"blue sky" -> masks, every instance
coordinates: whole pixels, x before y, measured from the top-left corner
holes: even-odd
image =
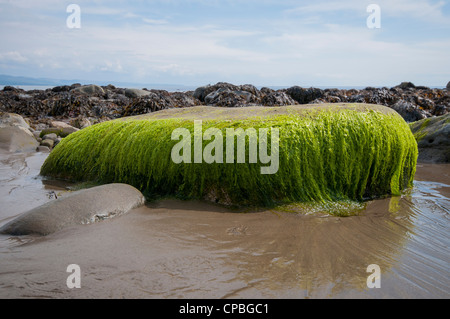
[[[0,0],[0,74],[61,79],[79,79],[93,82],[99,81],[201,85],[223,81],[239,84],[251,83],[260,86],[393,86],[403,81],[410,81],[418,85],[445,86],[450,79],[450,1],[434,0],[354,0],[328,1],[260,0],[197,0],[113,1]],[[73,3],[81,7],[81,29],[71,29],[66,26],[67,6]],[[370,3],[379,5],[381,12],[381,29],[368,29],[366,22],[370,14],[365,10]]]

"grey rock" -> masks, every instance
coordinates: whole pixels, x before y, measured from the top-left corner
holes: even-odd
[[[450,163],[450,112],[442,116],[433,117],[418,121],[410,124],[411,129],[418,143],[419,151],[419,161],[423,162],[440,163]]]
[[[36,150],[37,152],[48,153],[50,152],[50,148],[46,146],[40,145],[39,145]]]
[[[75,225],[89,224],[124,214],[128,212],[132,209],[143,205],[145,201],[144,197],[141,192],[129,185],[123,184],[108,184],[92,188],[81,190],[64,196],[29,211],[19,216],[1,228],[0,233],[17,236],[34,234],[45,236]]]
[[[0,127],[0,148],[6,150],[10,152],[30,152],[34,151],[39,144],[32,134],[29,130],[19,126],[6,126],[4,127]]]
[[[58,138],[57,134],[53,133],[49,133],[51,134],[48,134],[44,136],[43,135],[43,140],[47,140],[47,139],[49,140],[56,141],[57,137]]]
[[[404,118],[406,122],[413,122],[421,120],[431,116],[429,112],[422,110],[419,107],[412,103],[408,102],[404,100],[400,100],[391,107],[396,111]]]
[[[102,87],[101,87],[97,85],[84,85],[86,86],[81,86],[71,90],[71,92],[75,93],[79,93],[85,95],[89,95],[98,94],[102,95],[105,93]]]
[[[44,139],[40,144],[42,145],[40,146],[45,146],[51,149],[51,147],[52,149],[55,143],[54,140],[50,139]]]
[[[30,127],[23,118],[19,115],[11,113],[0,113],[0,148],[7,150],[11,152],[29,152],[34,151],[39,144],[33,134],[30,130]]]
[[[311,88],[305,89],[301,87],[297,86],[295,86],[288,89],[287,89],[286,93],[289,95],[296,101],[300,104],[307,104],[317,99],[321,98],[324,94],[324,93],[321,89],[315,88]]]
[[[449,90],[450,90],[450,80],[447,84],[446,89]]]
[[[129,98],[136,98],[148,95],[152,92],[150,92],[145,90],[137,89],[125,89],[125,96]]]
[[[403,89],[414,89],[415,87],[415,85],[413,83],[409,82],[403,82],[399,85],[395,87],[397,87]]]
[[[26,122],[22,116],[17,114],[0,112],[0,125],[1,127],[10,126],[17,126],[22,127],[28,129],[30,128],[29,124]]]
[[[264,95],[261,100],[261,104],[264,106],[279,106],[294,105],[299,104],[292,97],[285,92],[281,91],[274,91],[272,92]]]

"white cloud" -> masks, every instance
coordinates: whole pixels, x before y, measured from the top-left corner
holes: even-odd
[[[20,52],[14,51],[9,51],[11,52],[0,53],[0,61],[3,62],[10,62],[23,63],[28,61],[28,58],[24,57]]]
[[[15,2],[0,0],[2,4],[7,3],[0,14],[0,28],[5,31],[0,35],[1,48],[9,48],[0,53],[1,65],[26,65],[28,70],[39,68],[42,77],[49,77],[46,73],[55,70],[54,77],[74,78],[117,77],[117,81],[133,80],[174,82],[226,80],[268,85],[283,85],[290,84],[319,85],[338,83],[342,85],[384,85],[401,80],[427,79],[448,77],[443,70],[448,70],[450,65],[446,56],[450,49],[448,32],[432,41],[425,38],[417,38],[412,43],[404,41],[402,34],[408,34],[408,30],[390,29],[370,30],[365,26],[366,4],[355,0],[345,0],[324,5],[309,2],[285,13],[280,11],[276,19],[270,19],[272,13],[251,18],[261,22],[256,24],[217,21],[209,19],[196,21],[177,20],[161,11],[149,14],[133,6],[122,4],[107,7],[106,1],[80,2],[83,14],[103,15],[96,20],[83,19],[82,29],[69,29],[64,25],[67,14],[64,7],[60,14],[54,16],[43,10],[48,15],[45,19],[32,13],[38,7],[33,0]],[[382,18],[409,15],[414,19],[439,21],[445,17],[442,2],[419,0],[408,1],[404,0],[390,1],[380,0]],[[328,16],[338,16],[344,11],[353,12],[361,23],[333,24],[327,20]],[[25,7],[30,3],[30,9],[17,9],[17,5]],[[229,0],[235,5],[240,4],[235,0]],[[207,6],[219,6],[210,2]],[[7,6],[14,6],[15,10],[10,10]],[[49,0],[43,0],[48,4],[53,3]],[[11,12],[17,12],[17,18]]]
[[[141,20],[148,24],[159,25],[168,24],[168,21],[163,19],[152,19],[144,18]]]

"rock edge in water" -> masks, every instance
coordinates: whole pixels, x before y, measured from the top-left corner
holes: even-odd
[[[33,209],[19,216],[5,225],[0,229],[0,233],[14,236],[29,235],[40,235],[45,236],[71,226],[87,224],[121,215],[126,213],[132,209],[143,205],[145,201],[144,197],[141,192],[129,185],[123,184],[109,184],[77,191]]]

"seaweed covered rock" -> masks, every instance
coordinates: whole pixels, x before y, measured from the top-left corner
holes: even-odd
[[[119,119],[91,126],[70,135],[57,145],[42,167],[41,175],[77,180],[90,180],[105,183],[118,182],[133,185],[148,196],[177,196],[183,198],[202,198],[225,204],[242,205],[272,205],[296,202],[355,200],[359,201],[389,194],[399,194],[404,189],[412,185],[417,159],[417,144],[409,127],[399,114],[391,109],[382,106],[363,104],[323,104],[319,105],[297,105],[278,108],[257,107],[235,108],[219,108],[203,106],[188,108],[175,108],[149,114]]]
[[[442,116],[424,119],[410,124],[411,129],[418,143],[419,151],[419,161],[423,162],[440,163],[450,163],[450,113],[447,114]]]

